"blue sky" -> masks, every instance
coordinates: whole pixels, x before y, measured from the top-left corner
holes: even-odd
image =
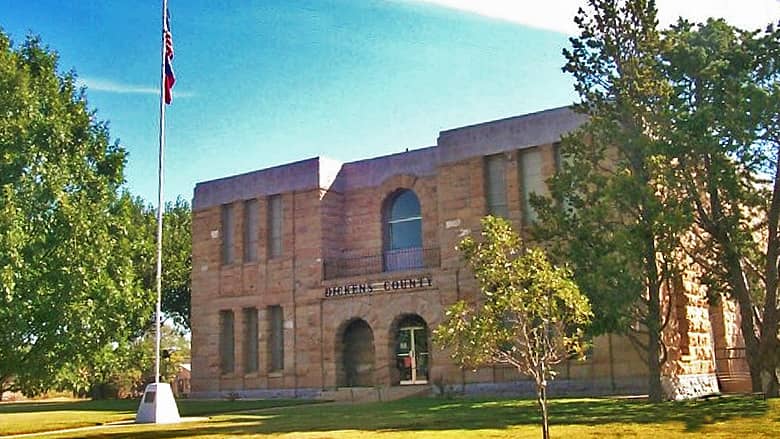
[[[433,145],[440,130],[569,104],[575,99],[570,78],[561,72],[561,49],[567,45],[577,0],[548,0],[543,3],[518,0],[395,0],[245,1],[169,0],[175,51],[174,67],[177,77],[173,104],[167,108],[166,199],[191,198],[194,183],[320,155],[347,161]],[[98,110],[98,118],[110,121],[111,133],[129,152],[126,174],[128,189],[152,203],[156,201],[160,16],[160,1],[96,1],[0,0],[0,26],[18,42],[31,31],[59,53],[61,70],[75,69],[88,90],[89,107]],[[741,26],[754,27],[780,16],[780,2],[773,0],[720,0],[675,2],[659,1],[662,22],[680,13],[697,20],[709,15],[725,16]]]

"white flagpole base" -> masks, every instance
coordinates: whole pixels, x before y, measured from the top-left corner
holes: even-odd
[[[170,385],[166,383],[152,383],[147,386],[139,406],[136,417],[136,423],[153,423],[160,424],[177,423],[181,421],[178,409]]]

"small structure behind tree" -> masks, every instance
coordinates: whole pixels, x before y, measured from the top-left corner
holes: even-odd
[[[505,219],[489,216],[482,220],[481,242],[466,236],[459,248],[478,281],[482,295],[478,303],[456,302],[447,310],[446,319],[435,331],[435,340],[441,347],[451,349],[451,357],[463,367],[475,368],[494,363],[513,365],[521,373],[532,377],[535,381],[539,406],[543,421],[542,430],[544,439],[549,437],[547,405],[547,382],[555,377],[554,366],[574,356],[582,357],[586,346],[584,329],[589,324],[592,314],[589,301],[579,290],[567,269],[553,266],[540,248],[525,248],[520,237]]]

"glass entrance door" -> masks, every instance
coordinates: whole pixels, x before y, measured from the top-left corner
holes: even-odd
[[[402,327],[399,331],[397,350],[397,365],[400,375],[400,384],[424,384],[428,382],[428,360],[429,354],[428,350],[426,329],[423,327]]]

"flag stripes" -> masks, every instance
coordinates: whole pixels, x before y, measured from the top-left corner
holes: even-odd
[[[166,7],[166,18],[164,24],[163,33],[165,49],[165,66],[164,64],[165,71],[164,92],[165,104],[171,104],[172,100],[172,94],[171,90],[176,81],[172,65],[172,62],[174,55],[172,35],[170,29],[170,14]]]

